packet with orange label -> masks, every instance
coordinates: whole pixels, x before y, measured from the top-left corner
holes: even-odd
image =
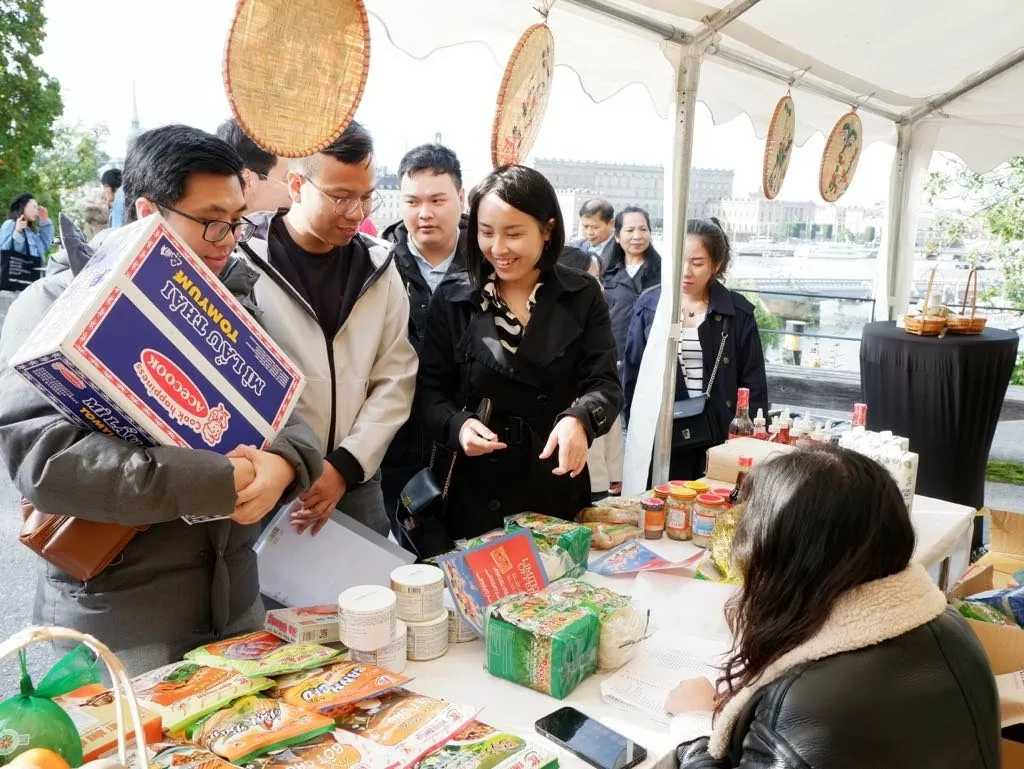
[[[191,745],[169,745],[160,750],[150,760],[148,769],[235,769],[233,765],[206,749]]]
[[[273,682],[265,678],[250,678],[234,670],[203,665],[185,661],[172,664],[143,674],[133,679],[132,684],[140,705],[162,716],[164,730],[173,734],[182,730],[203,716],[218,710],[236,698],[272,687]]]
[[[110,689],[100,684],[89,684],[66,694],[55,697],[53,701],[68,714],[78,731],[82,742],[84,762],[90,762],[102,757],[117,747],[119,730],[114,695]],[[144,732],[144,743],[149,744],[160,741],[163,733],[161,716],[140,706],[140,715]],[[135,731],[130,728],[126,733],[127,739],[132,740]]]
[[[278,701],[255,695],[242,698],[229,707],[204,718],[189,729],[188,738],[232,763],[243,764],[264,754],[306,741],[334,730],[334,723],[330,718]]]
[[[375,744],[340,730],[305,743],[293,746],[257,758],[246,765],[245,769],[397,769],[398,762]]]
[[[340,651],[314,643],[290,644],[268,631],[259,631],[202,646],[185,654],[185,659],[203,664],[231,668],[247,676],[275,676],[319,666],[339,656]]]
[[[275,694],[282,701],[298,707],[322,712],[387,692],[402,686],[411,681],[410,677],[390,672],[374,665],[359,663],[343,663],[325,668],[321,671],[297,681],[279,682]]]

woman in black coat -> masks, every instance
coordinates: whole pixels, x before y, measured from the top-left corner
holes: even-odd
[[[715,712],[710,736],[685,743],[678,748],[679,769],[862,769],[874,767],[918,767],[930,769],[996,769],[999,765],[1000,718],[996,685],[985,653],[973,631],[953,608],[922,566],[911,562],[916,538],[904,500],[887,470],[867,457],[841,449],[815,448],[776,457],[757,468],[743,488],[745,507],[732,548],[732,561],[740,570],[744,587],[727,603],[726,614],[735,641],[714,687],[706,678],[683,682],[669,698],[668,710],[674,713]]]
[[[432,437],[456,453],[455,470],[447,502],[446,525],[452,537],[470,537],[501,526],[506,516],[528,511],[570,519],[592,500],[586,465],[589,443],[608,431],[623,405],[608,314],[599,285],[588,275],[556,264],[564,242],[564,227],[555,191],[542,175],[524,166],[498,168],[475,189],[470,200],[467,252],[467,272],[451,275],[440,285],[432,303],[420,359],[418,395],[426,427]],[[485,397],[492,403],[492,416],[485,426],[476,413]]]
[[[722,355],[709,403],[722,443],[727,437],[728,427],[735,414],[737,390],[742,387],[750,390],[750,414],[753,419],[758,409],[769,410],[764,358],[753,306],[742,294],[727,289],[722,283],[731,260],[731,250],[728,240],[717,219],[689,221],[684,257],[683,290],[680,322],[683,330],[679,345],[675,400],[680,401],[706,391],[720,348]],[[644,293],[637,301],[628,333],[622,373],[626,400],[625,406],[627,419],[639,376],[640,366],[662,293],[660,286]],[[695,480],[704,474],[706,449],[672,452],[669,477],[675,480]]]
[[[605,299],[608,305],[616,348],[617,361],[622,361],[625,353],[627,334],[636,301],[643,292],[661,283],[661,257],[651,243],[650,215],[640,207],[626,207],[617,214],[615,220],[615,244],[602,277]]]

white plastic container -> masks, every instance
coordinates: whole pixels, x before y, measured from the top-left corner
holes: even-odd
[[[443,609],[443,600],[445,585],[443,572],[437,567],[426,564],[414,564],[397,567],[391,574],[391,588],[397,596],[397,615],[399,619],[409,622],[423,622],[437,617]]]
[[[407,663],[407,625],[399,619],[396,623],[396,631],[392,643],[383,649],[375,651],[365,651],[351,650],[351,658],[353,662],[375,665],[394,673],[403,673]]]
[[[339,633],[341,642],[353,650],[364,651],[376,651],[385,648],[392,643],[396,629],[396,607],[397,601],[395,593],[388,588],[377,585],[365,585],[351,588],[341,593],[338,600],[339,610]]]
[[[429,661],[443,656],[448,651],[448,624],[449,616],[447,611],[442,610],[437,616],[427,622],[407,622],[407,658],[412,661]]]

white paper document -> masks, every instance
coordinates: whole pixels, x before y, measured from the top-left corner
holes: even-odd
[[[261,593],[289,607],[300,607],[336,603],[341,592],[350,587],[367,584],[390,585],[390,573],[396,568],[413,562],[416,558],[398,545],[348,516],[336,511],[321,531],[314,538],[308,531],[300,536],[289,521],[290,505],[281,509],[253,547],[257,555]]]
[[[703,676],[713,683],[719,675],[717,666],[728,646],[698,638],[688,638],[664,631],[653,635],[638,652],[637,657],[601,684],[602,697],[607,701],[639,711],[660,723],[673,725],[673,733],[678,726],[705,734],[710,731],[710,714],[695,714],[674,719],[665,710],[670,693],[682,681]],[[696,723],[683,724],[680,719]]]

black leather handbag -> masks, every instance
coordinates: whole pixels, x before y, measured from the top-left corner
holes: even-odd
[[[705,391],[698,396],[675,401],[673,411],[672,449],[683,451],[705,449],[720,443],[722,438],[716,419],[710,409],[710,397],[715,379],[722,360],[728,336],[728,317],[724,322],[717,358]]]

